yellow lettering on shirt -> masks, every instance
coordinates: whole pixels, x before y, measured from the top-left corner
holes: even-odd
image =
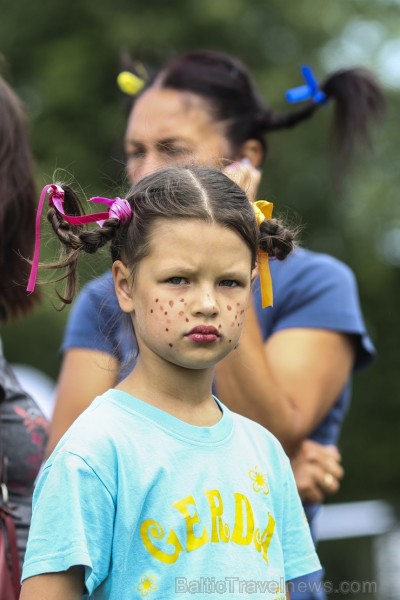
[[[208,542],[208,536],[206,528],[204,526],[201,536],[197,537],[194,532],[194,525],[200,523],[200,521],[195,502],[193,496],[188,496],[174,503],[173,506],[181,513],[185,520],[186,524],[186,548],[187,552],[193,551]],[[190,506],[194,506],[195,508],[193,516],[190,515],[188,508]]]
[[[235,515],[234,528],[232,534],[231,541],[237,544],[244,545],[248,545],[252,542],[254,530],[254,517],[252,508],[249,499],[244,495],[240,493],[234,493],[235,503]]]

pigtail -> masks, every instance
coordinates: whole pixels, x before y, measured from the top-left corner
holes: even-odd
[[[334,143],[335,154],[341,166],[348,164],[353,157],[357,145],[363,145],[370,148],[370,128],[373,121],[378,122],[383,116],[385,108],[385,100],[382,90],[373,75],[364,69],[357,69],[341,70],[334,73],[325,80],[321,86],[322,91],[330,98],[334,100],[334,116],[331,131],[331,136]]]
[[[259,228],[260,233],[259,246],[262,251],[268,254],[269,257],[283,260],[291,253],[295,246],[295,242],[297,237],[297,230],[286,228],[279,219],[266,219],[260,223]]]
[[[326,102],[309,102],[304,106],[286,113],[282,113],[267,109],[260,117],[260,125],[266,132],[295,127],[295,126],[311,117],[330,100],[334,102],[334,114],[331,129],[332,148],[335,166],[345,168],[351,161],[358,145],[370,147],[370,132],[371,124],[380,120],[383,115],[385,107],[385,101],[383,93],[378,83],[372,74],[365,69],[355,68],[354,69],[340,70],[333,73],[320,85],[320,89],[326,96]]]
[[[78,273],[77,269],[79,257],[81,252],[93,254],[116,236],[119,220],[111,218],[105,221],[103,226],[89,231],[82,225],[70,224],[54,206],[50,206],[47,214],[47,218],[61,243],[61,253],[58,261],[43,265],[46,269],[66,269],[65,273],[53,282],[65,281],[65,288],[63,294],[56,292],[63,304],[61,308],[73,301],[78,287]],[[84,214],[78,197],[69,186],[63,186],[65,213],[71,216],[79,216]]]

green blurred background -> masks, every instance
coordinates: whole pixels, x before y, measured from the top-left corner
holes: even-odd
[[[285,110],[284,91],[300,84],[299,65],[306,63],[321,77],[336,67],[360,65],[373,69],[385,88],[389,108],[384,125],[374,131],[372,152],[362,152],[339,192],[334,188],[328,163],[330,107],[320,111],[312,121],[291,131],[271,134],[261,196],[273,200],[278,208],[304,224],[302,243],[315,250],[327,252],[347,262],[356,272],[367,325],[379,352],[375,365],[355,377],[353,402],[340,443],[347,475],[334,502],[382,498],[399,509],[400,467],[399,434],[400,412],[399,343],[400,321],[400,227],[398,150],[400,145],[400,77],[399,0],[302,0],[148,0],[142,3],[136,0],[40,0],[0,0],[0,71],[25,101],[29,118],[31,139],[37,166],[38,188],[51,181],[55,169],[66,169],[61,178],[75,178],[87,196],[112,194],[124,183],[122,144],[126,102],[115,83],[123,51],[155,68],[175,53],[192,48],[209,47],[234,53],[249,66],[267,102],[275,108]],[[6,354],[10,361],[30,364],[56,378],[60,362],[58,351],[68,310],[60,313],[53,309],[56,298],[50,285],[43,305],[28,319],[2,331]],[[321,544],[321,553],[327,565],[328,575],[346,577],[341,542]],[[369,562],[369,541],[351,552],[353,562],[347,577],[364,572]],[[107,254],[82,262],[81,283],[108,268]],[[50,255],[54,247],[49,240],[43,253]]]

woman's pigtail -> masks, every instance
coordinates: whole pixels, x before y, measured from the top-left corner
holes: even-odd
[[[298,232],[296,229],[289,229],[283,226],[282,222],[278,219],[265,219],[259,226],[260,234],[259,245],[261,250],[268,254],[269,257],[281,260],[285,259],[290,252],[294,249]]]
[[[362,68],[335,71],[318,87],[325,95],[327,100],[318,102],[308,101],[304,106],[285,113],[268,109],[260,117],[260,124],[266,132],[289,128],[293,127],[313,116],[318,109],[325,107],[329,101],[334,101],[334,114],[331,131],[332,145],[336,167],[345,168],[350,162],[358,145],[370,146],[370,130],[372,123],[380,120],[384,114],[385,106],[385,100],[382,89],[372,73]]]
[[[311,103],[292,111],[283,113],[275,110],[267,109],[265,113],[261,118],[261,126],[263,126],[266,132],[274,131],[284,129],[289,129],[294,127],[303,121],[309,119],[316,111],[320,105]]]
[[[383,117],[385,106],[385,100],[382,90],[374,76],[365,69],[356,68],[345,70],[336,71],[322,83],[321,88],[328,98],[334,100],[334,117],[332,125],[332,137],[336,154],[341,166],[345,166],[354,157],[354,151],[358,144],[370,147],[370,128],[373,121],[377,122]]]
[[[74,298],[78,287],[78,276],[77,267],[79,256],[82,251],[90,254],[94,253],[108,242],[114,238],[119,224],[117,219],[109,219],[105,221],[103,226],[90,231],[86,230],[84,225],[73,225],[67,222],[62,214],[52,205],[48,210],[47,218],[61,243],[61,252],[58,262],[42,265],[48,269],[66,269],[66,273],[53,281],[57,282],[65,280],[65,288],[63,294],[56,292],[63,304],[62,309],[65,304],[70,304]],[[78,216],[83,214],[79,198],[68,186],[63,186],[64,194],[64,206],[66,214],[70,216]]]

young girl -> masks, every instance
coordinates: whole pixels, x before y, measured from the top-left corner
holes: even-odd
[[[134,186],[126,201],[116,200],[110,208],[109,217],[96,231],[81,231],[82,217],[69,218],[65,213],[77,214],[77,203],[70,191],[51,185],[49,219],[68,253],[59,266],[68,266],[67,297],[74,295],[76,258],[81,250],[92,253],[111,239],[115,288],[121,310],[130,315],[140,353],[134,369],[119,385],[94,400],[63,437],[47,463],[37,487],[23,578],[22,600],[37,598],[71,600],[83,597],[115,599],[191,597],[206,598],[223,593],[225,598],[285,598],[285,582],[320,568],[288,461],[278,441],[263,427],[232,412],[211,395],[214,366],[238,345],[257,255],[284,258],[293,245],[293,236],[276,221],[264,217],[264,205],[256,205],[256,218],[244,192],[222,173],[206,168],[169,168],[144,178]]]

